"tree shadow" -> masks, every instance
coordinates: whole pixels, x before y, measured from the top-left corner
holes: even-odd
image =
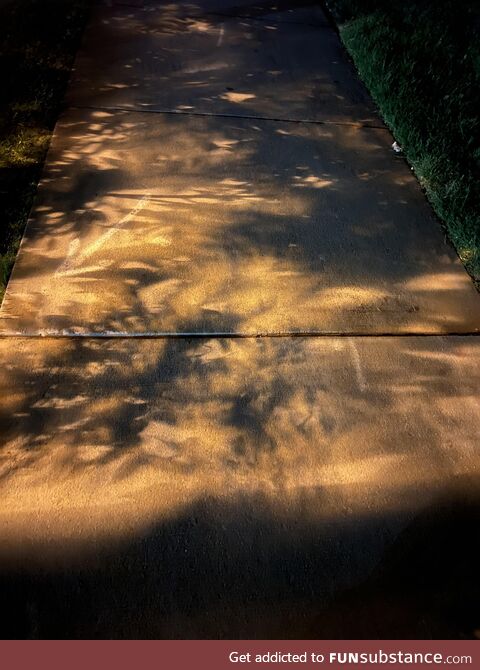
[[[312,471],[315,481],[319,476],[348,477],[348,467],[366,468],[367,480],[370,463],[374,478],[386,466],[385,477],[397,478],[396,468],[401,462],[406,478],[415,473],[416,459],[435,460],[435,469],[469,468],[474,458],[475,424],[477,371],[470,364],[477,351],[476,340],[453,338],[364,339],[360,338],[214,339],[188,338],[95,340],[88,338],[16,341],[16,361],[11,356],[13,339],[2,339],[2,388],[5,398],[2,416],[2,478],[8,479],[16,472],[43,462],[46,455],[60,453],[62,458],[49,464],[64,474],[112,464],[107,477],[120,478],[136,469],[136,454],[158,467],[172,474],[177,466],[185,469],[187,479],[197,468],[244,472],[259,470],[277,484],[284,469],[289,479],[297,466]]]
[[[387,131],[233,119],[76,110],[68,113],[59,125],[38,198],[3,306],[2,327],[10,332],[187,332],[192,322],[200,332],[225,333],[234,321],[238,332],[246,334],[261,332],[470,332],[478,328],[478,296],[451,249],[445,244],[424,198],[406,166],[389,153]]]
[[[1,579],[4,620],[1,637],[144,639],[152,638],[295,639],[470,638],[478,624],[478,547],[474,537],[479,518],[478,483],[465,481],[461,484],[462,494],[455,491],[434,497],[429,505],[416,516],[380,514],[340,518],[328,523],[308,522],[300,511],[305,501],[291,501],[289,510],[261,494],[241,497],[228,502],[209,499],[198,501],[170,520],[156,524],[134,540],[98,553],[93,560],[81,566],[36,568],[26,564],[13,569],[3,569]],[[307,500],[312,509],[323,504],[325,495],[320,489]],[[394,535],[391,528],[405,527]]]
[[[478,558],[472,546],[448,543],[435,567],[432,552],[452,530],[459,541],[479,514],[475,486],[466,480],[475,467],[478,430],[476,339],[461,338],[287,338],[244,339],[203,337],[209,334],[376,330],[439,332],[473,329],[479,321],[470,281],[438,234],[436,223],[408,169],[389,152],[390,135],[382,129],[251,120],[260,86],[238,99],[225,78],[221,95],[244,117],[181,116],[178,101],[169,114],[71,109],[58,124],[37,201],[2,310],[2,329],[42,334],[144,334],[144,338],[1,339],[1,386],[5,400],[1,410],[2,582],[8,618],[3,637],[322,637],[385,637],[471,636],[478,622],[467,594]],[[145,30],[155,55],[168,34],[179,30],[175,15],[164,31],[125,8],[114,17],[120,31]],[[179,89],[203,89],[208,105],[219,97],[183,69],[178,74]],[[146,88],[158,86],[158,72],[152,64],[139,63]],[[283,86],[283,101],[305,90],[286,75]],[[128,67],[123,78],[110,80],[106,94],[129,88]],[[180,16],[182,40],[200,25]],[[200,337],[148,339],[149,333],[196,334]],[[238,77],[244,53],[239,49],[232,65]],[[416,570],[431,577],[423,586],[413,578]],[[248,22],[243,30],[259,36]]]

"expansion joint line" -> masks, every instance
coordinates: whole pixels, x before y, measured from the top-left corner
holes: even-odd
[[[344,126],[348,127],[374,129],[379,130],[386,130],[385,126],[360,122],[350,122],[327,120],[297,119],[278,117],[269,117],[253,115],[207,112],[184,110],[142,109],[118,106],[101,106],[79,105],[69,105],[69,109],[85,110],[115,113],[148,114],[164,115],[193,116],[213,118],[229,118],[233,119],[298,124]]]
[[[252,333],[230,332],[133,332],[92,332],[79,333],[71,332],[22,333],[10,332],[0,333],[0,340],[13,339],[38,340],[54,339],[73,340],[82,340],[94,339],[98,340],[159,339],[261,339],[330,338],[357,338],[361,339],[404,338],[423,338],[476,337],[480,336],[480,331],[451,331],[442,333],[436,332],[417,332],[411,331],[370,333],[350,331],[346,332],[332,331],[264,332]]]

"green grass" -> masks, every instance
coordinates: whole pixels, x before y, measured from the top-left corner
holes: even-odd
[[[327,4],[338,24],[341,37],[360,74],[376,102],[385,120],[403,149],[434,209],[444,225],[448,236],[478,286],[480,282],[480,3],[476,0],[404,0],[400,2],[389,0],[327,0]]]
[[[0,300],[12,268],[34,195],[54,125],[58,115],[74,57],[87,16],[89,0],[0,0],[0,276]]]

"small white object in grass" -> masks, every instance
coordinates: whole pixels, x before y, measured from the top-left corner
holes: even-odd
[[[400,145],[396,142],[398,141],[394,141],[392,145],[392,149],[393,149],[395,153],[400,154],[398,153],[402,153],[402,149]]]

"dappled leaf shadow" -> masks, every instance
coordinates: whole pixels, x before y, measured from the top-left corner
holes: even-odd
[[[466,332],[478,327],[478,297],[442,238],[409,170],[389,152],[390,135],[384,129],[246,118],[275,99],[255,88],[229,92],[226,77],[222,101],[240,108],[239,118],[192,115],[77,109],[65,113],[57,129],[35,208],[1,313],[3,331],[55,336],[0,340],[2,390],[0,472],[2,490],[0,579],[10,617],[4,635],[50,637],[311,637],[393,636],[470,636],[478,623],[470,603],[461,614],[452,584],[437,570],[423,590],[411,587],[415,564],[425,573],[433,560],[425,541],[433,536],[437,547],[454,520],[466,530],[477,513],[476,482],[467,479],[478,465],[478,339],[465,337],[319,337],[261,338],[209,337],[218,334],[362,332]],[[141,18],[155,55],[160,41],[200,26],[180,15],[161,29]],[[447,556],[465,569],[461,594],[471,585],[475,555],[450,543]],[[281,78],[279,100],[302,98],[310,72],[303,83]],[[138,30],[139,14],[124,8],[115,15],[120,30]],[[129,88],[127,67],[124,80],[110,81],[106,95]],[[144,71],[145,91],[158,85],[158,70]],[[238,77],[245,53],[239,48],[232,65]],[[241,28],[259,39],[258,30],[248,23]],[[436,588],[441,594],[432,607],[429,599]],[[207,105],[219,98],[207,90]],[[412,570],[402,569],[403,557],[411,562]],[[471,485],[473,502],[464,502]]]

